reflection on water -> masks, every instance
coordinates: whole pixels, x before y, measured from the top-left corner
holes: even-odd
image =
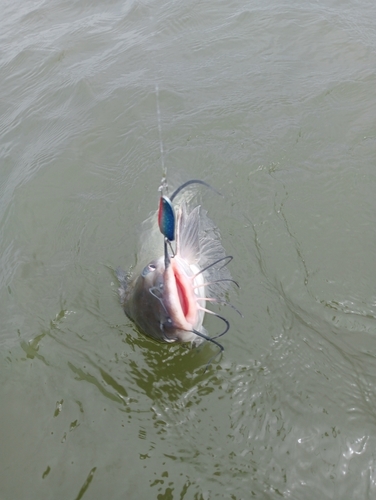
[[[375,197],[375,6],[373,2],[284,6],[280,2],[199,4],[165,3],[64,4],[57,0],[48,3],[6,4],[0,21],[2,45],[0,211],[0,311],[1,315],[0,412],[0,498],[83,498],[234,499],[253,498],[374,498],[376,490],[375,433],[376,398]],[[192,349],[156,343],[135,331],[120,307],[113,270],[119,265],[126,268],[136,262],[141,223],[156,206],[162,173],[155,90],[159,86],[160,122],[169,179],[201,178],[215,185],[225,196],[205,199],[205,206],[218,224],[226,251],[235,256],[231,271],[241,287],[234,301],[245,317],[227,309],[231,331],[223,337],[224,353],[204,369],[216,350],[208,344]],[[210,317],[204,324],[210,333],[218,327]]]

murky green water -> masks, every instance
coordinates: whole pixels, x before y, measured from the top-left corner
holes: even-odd
[[[369,1],[261,2],[65,2],[55,0],[48,2],[5,2],[0,22],[1,55],[0,214],[0,499],[242,499],[375,499],[376,490],[376,209],[376,3]],[[132,266],[137,255],[139,227],[156,206],[162,173],[155,90],[158,83],[165,161],[171,181],[200,177],[219,188],[224,198],[203,194],[203,203],[221,231],[224,247],[235,257],[230,270],[242,289],[230,297],[245,317],[222,308],[233,327],[223,339],[225,354],[204,373],[204,368],[214,349],[208,345],[198,351],[157,344],[138,333],[124,315],[118,301],[113,268]],[[216,329],[215,319],[207,318],[206,329]]]

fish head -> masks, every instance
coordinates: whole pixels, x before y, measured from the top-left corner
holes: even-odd
[[[204,296],[203,279],[201,275],[195,276],[195,269],[178,256],[170,257],[169,265],[165,267],[165,257],[163,256],[148,263],[133,283],[131,283],[126,291],[123,305],[126,313],[145,333],[157,340],[168,342],[192,342],[199,343],[201,339],[193,332],[201,328],[204,314],[200,307],[199,299]]]
[[[160,340],[161,334],[161,327],[168,319],[161,300],[163,293],[163,281],[164,265],[163,258],[158,258],[151,261],[146,265],[138,276],[133,281],[129,283],[124,294],[123,306],[126,314],[147,334],[155,339]]]

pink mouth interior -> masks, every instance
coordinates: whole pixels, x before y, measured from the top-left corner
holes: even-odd
[[[179,275],[175,274],[176,283],[180,302],[183,313],[186,318],[189,310],[189,299],[187,296],[187,291],[184,287],[184,285],[179,279]]]
[[[192,282],[191,278],[188,278],[183,270],[181,270],[178,263],[172,260],[173,266],[173,270],[176,283],[176,287],[178,292],[178,296],[182,312],[187,322],[193,325],[195,324],[197,315],[197,304],[195,299],[195,295],[192,286]]]

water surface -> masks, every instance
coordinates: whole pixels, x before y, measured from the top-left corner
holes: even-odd
[[[66,498],[257,499],[375,498],[376,491],[376,269],[375,262],[376,122],[376,5],[372,1],[258,2],[75,2],[5,2],[0,23],[1,54],[0,225],[0,400],[0,500]],[[160,121],[166,166],[171,183],[198,177],[220,189],[224,198],[202,193],[202,202],[220,229],[225,250],[235,256],[230,271],[242,288],[230,296],[245,318],[228,308],[220,310],[231,322],[231,331],[223,338],[224,354],[204,373],[204,368],[214,349],[208,344],[198,351],[158,344],[138,333],[119,307],[114,269],[135,264],[141,224],[156,207],[162,172],[155,87],[159,88]],[[215,319],[208,318],[204,326],[212,333],[216,328]]]

